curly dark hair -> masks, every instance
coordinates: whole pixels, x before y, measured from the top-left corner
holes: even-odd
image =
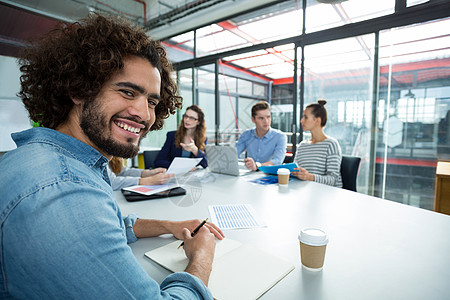
[[[105,82],[124,67],[123,59],[130,55],[141,57],[148,60],[153,66],[159,70],[161,77],[161,100],[155,109],[156,119],[150,130],[156,130],[162,128],[164,121],[180,107],[182,98],[178,95],[177,86],[171,76],[172,66],[167,57],[165,49],[158,42],[151,39],[142,29],[118,17],[92,14],[77,22],[68,25],[63,23],[23,50],[19,62],[21,66],[21,89],[18,95],[22,100],[29,113],[31,119],[45,127],[55,129],[66,121],[69,113],[73,106],[72,98],[82,99],[86,101],[93,101],[100,91]]]

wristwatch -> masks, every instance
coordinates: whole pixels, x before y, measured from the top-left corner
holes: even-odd
[[[257,168],[257,169],[263,165],[259,162],[254,163],[256,164]]]

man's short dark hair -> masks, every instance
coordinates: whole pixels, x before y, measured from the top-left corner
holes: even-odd
[[[256,116],[257,112],[261,110],[265,110],[270,109],[270,106],[268,102],[264,101],[260,101],[258,102],[252,106],[252,110],[251,111],[253,119]]]
[[[74,104],[72,99],[80,99],[86,101],[93,101],[107,80],[124,68],[124,59],[130,56],[137,56],[148,60],[153,66],[159,70],[161,77],[161,100],[155,109],[156,119],[151,129],[156,130],[162,127],[165,119],[175,112],[176,108],[181,107],[181,98],[177,93],[177,86],[171,76],[172,66],[167,58],[165,49],[157,42],[148,37],[144,30],[118,17],[109,17],[93,14],[77,22],[68,25],[63,23],[28,47],[23,51],[20,59],[21,81],[21,88],[19,95],[28,111],[31,119],[43,126],[54,129],[65,122]]]

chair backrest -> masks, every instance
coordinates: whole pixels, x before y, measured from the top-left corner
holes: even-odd
[[[145,169],[152,169],[155,167],[154,163],[156,158],[160,151],[161,150],[147,150],[143,152],[144,159],[144,163]]]
[[[292,163],[294,160],[294,156],[292,155],[287,155],[287,153],[284,159],[283,164],[288,163]]]
[[[356,191],[356,182],[359,166],[361,159],[360,157],[348,156],[344,156],[343,154],[342,158],[341,167],[341,177],[342,175],[343,188],[349,190],[357,192]]]

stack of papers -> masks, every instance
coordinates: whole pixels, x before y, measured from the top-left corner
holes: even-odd
[[[130,191],[148,196],[149,195],[155,194],[161,192],[175,188],[181,186],[177,183],[166,183],[168,184],[158,185],[137,185],[124,188],[122,190]]]
[[[160,185],[137,185],[124,188],[121,190],[129,191],[137,193],[144,195],[151,195],[165,191],[180,187],[179,181],[175,178],[169,181],[168,183]],[[167,174],[175,174],[175,176],[185,174],[192,170],[203,158],[188,158],[176,157],[172,162],[167,171]]]

